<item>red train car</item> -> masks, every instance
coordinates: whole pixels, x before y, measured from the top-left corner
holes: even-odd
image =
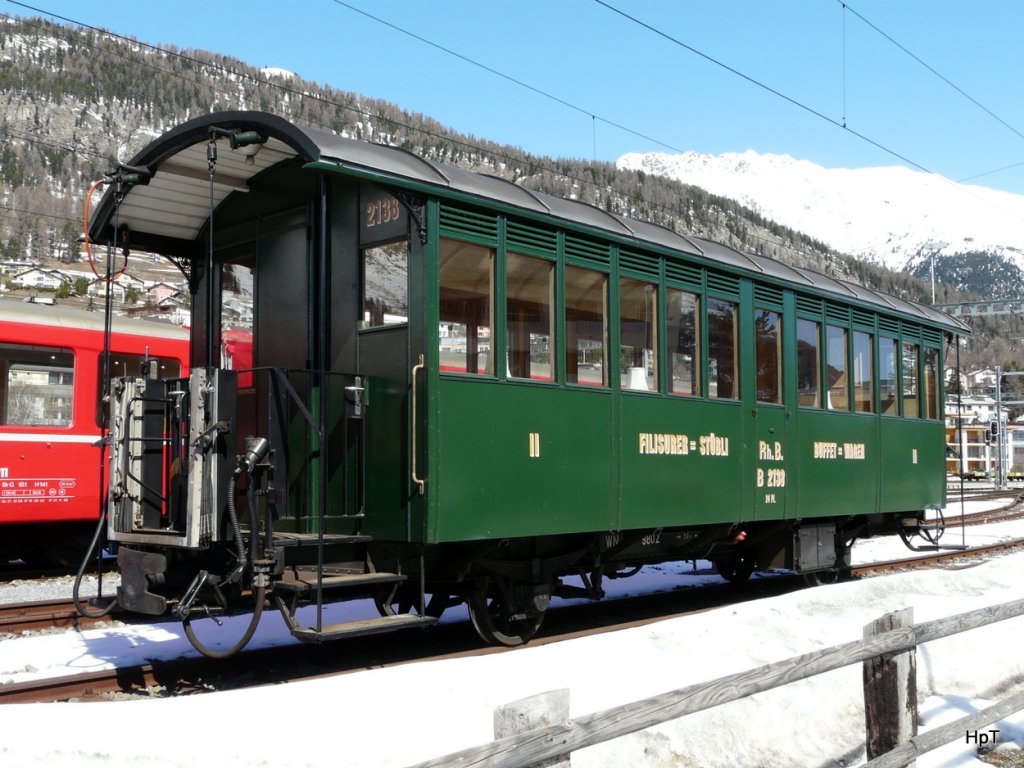
[[[104,317],[102,313],[0,299],[0,563],[18,559],[37,562],[77,563],[86,548],[99,516],[100,450],[96,445],[101,433],[103,382]],[[162,322],[113,318],[109,376],[139,375],[145,364],[146,374],[165,378],[186,375],[188,360],[188,330]]]

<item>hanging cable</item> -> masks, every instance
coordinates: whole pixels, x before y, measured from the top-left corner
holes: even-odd
[[[96,269],[89,229],[90,209],[92,196],[98,187],[112,182],[113,176],[108,176],[92,182],[85,197],[83,212],[83,239],[88,263],[93,274],[101,283],[108,279],[98,273]],[[127,267],[128,260],[126,252],[123,268],[111,279],[116,279],[123,275]]]

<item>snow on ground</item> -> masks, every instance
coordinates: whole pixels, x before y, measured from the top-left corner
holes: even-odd
[[[493,709],[505,703],[557,688],[569,688],[573,717],[862,637],[863,626],[884,613],[911,606],[916,623],[1022,598],[1023,554],[1012,554],[959,570],[934,569],[845,582],[570,641],[478,657],[415,663],[292,684],[177,698],[86,704],[6,705],[3,710],[0,762],[3,766],[157,766],[161,768],[207,764],[225,768],[267,766],[403,766],[493,739]],[[571,763],[578,768],[629,765],[635,768],[743,766],[848,766],[864,760],[861,668],[855,665],[575,753]],[[1019,618],[921,646],[917,663],[922,731],[969,714],[1017,691],[1024,680],[1024,656],[1019,652],[1024,619]],[[16,638],[0,642],[0,684],[193,654],[177,623]],[[622,591],[643,592],[719,580],[699,565],[648,568],[640,577],[608,584]],[[980,766],[966,737],[917,761],[921,768]],[[904,546],[892,537],[857,544],[853,558],[858,562],[907,556]],[[967,545],[1024,536],[1024,522],[967,528]],[[1024,746],[1024,712],[996,724],[1001,745]],[[282,619],[275,613],[264,616],[253,644],[266,645],[287,638]],[[946,543],[960,543],[960,530],[950,530]]]

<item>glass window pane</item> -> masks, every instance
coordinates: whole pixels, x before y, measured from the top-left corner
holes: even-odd
[[[243,388],[253,387],[253,375],[250,370],[254,367],[253,346],[254,302],[254,257],[248,256],[229,263],[223,263],[221,271],[220,352],[222,369],[247,371],[238,376],[238,387]]]
[[[545,381],[554,381],[554,370],[552,353],[553,325],[553,307],[554,266],[552,262],[509,252],[507,259],[507,339],[508,373],[513,377]]]
[[[493,252],[486,247],[443,238],[441,242],[440,284],[440,318],[439,339],[440,367],[442,371],[477,374],[493,374],[492,336],[493,280]]]
[[[937,419],[941,418],[939,410],[939,382],[939,350],[934,348],[925,348],[924,372],[925,376],[924,394],[925,398],[925,416],[929,419]]]
[[[364,249],[362,253],[363,273],[363,327],[377,327],[408,322],[408,244],[406,240]]]
[[[903,416],[910,418],[920,418],[920,401],[918,391],[919,384],[918,380],[919,368],[919,345],[912,343],[904,343],[902,361],[903,403]]]
[[[898,388],[899,384],[897,370],[897,344],[895,339],[884,337],[880,337],[879,341],[880,351],[879,357],[880,371],[879,377],[880,381],[880,413],[888,415],[898,415]]]
[[[74,356],[71,350],[28,345],[0,344],[0,424],[22,426],[69,426],[72,422],[73,404]]]
[[[782,343],[780,316],[777,312],[756,308],[754,315],[756,358],[756,369],[757,400],[766,403],[782,403],[782,367],[781,363]]]
[[[667,338],[671,375],[670,392],[674,394],[693,395],[701,395],[700,360],[700,298],[694,294],[669,288],[666,295],[667,315]]]
[[[821,407],[820,390],[820,323],[811,320],[797,319],[797,344],[798,382],[799,404],[806,407]]]
[[[739,397],[738,380],[737,304],[719,299],[708,299],[708,376],[710,397],[735,399]]]
[[[606,274],[571,266],[565,266],[566,358],[566,382],[594,386],[608,386],[606,373],[608,278]]]
[[[854,404],[856,412],[874,413],[873,394],[873,374],[872,335],[864,332],[854,331]]]
[[[850,405],[849,390],[849,381],[847,373],[848,347],[848,331],[844,328],[828,325],[827,330],[827,365],[828,387],[828,408],[839,410],[849,410]]]
[[[621,385],[623,389],[658,391],[656,341],[657,317],[657,286],[651,284],[629,279],[620,279],[620,357]]]

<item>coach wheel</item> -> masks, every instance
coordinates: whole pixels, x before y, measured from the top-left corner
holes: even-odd
[[[749,579],[755,568],[756,562],[753,556],[749,554],[743,555],[731,555],[718,558],[714,561],[717,572],[727,581],[733,583],[740,583]]]
[[[481,579],[472,592],[468,601],[469,614],[474,628],[481,639],[488,643],[506,646],[516,646],[524,644],[532,638],[542,623],[549,596],[535,595],[532,585],[515,582],[501,578],[493,577]]]

